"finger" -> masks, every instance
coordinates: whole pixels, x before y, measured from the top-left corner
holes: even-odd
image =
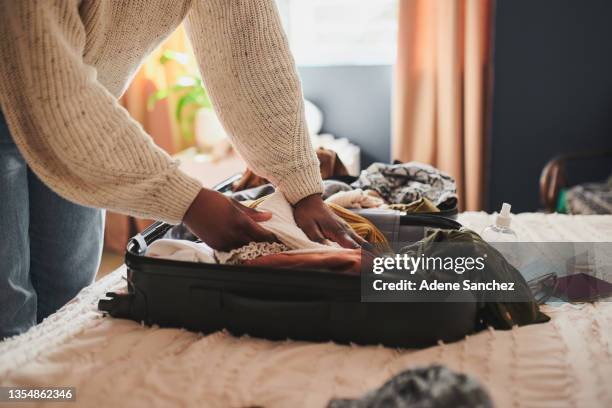
[[[382,254],[381,250],[374,245],[367,241],[352,230],[350,230],[349,234],[360,246],[363,251],[373,254],[378,255],[382,255]]]
[[[348,230],[344,229],[340,224],[337,224],[332,226],[328,225],[322,228],[324,236],[329,239],[337,243],[341,246],[345,248],[351,248],[353,249],[361,247],[357,243],[349,234]]]
[[[326,240],[323,234],[318,225],[314,222],[310,222],[302,228],[303,231],[310,240],[323,244]]]
[[[345,248],[356,249],[360,248],[360,245],[346,232],[340,232],[342,233],[337,233],[335,238],[334,239],[339,245]]]
[[[370,246],[371,244],[363,238],[357,234],[356,234],[352,229],[348,232],[350,236],[359,246],[364,247]]]
[[[240,210],[251,219],[256,222],[262,222],[267,221],[271,219],[273,215],[271,212],[261,211],[246,206],[236,201],[234,203],[238,208]]]
[[[279,242],[278,238],[271,232],[267,230],[258,224],[254,220],[250,224],[247,234],[251,239],[251,241],[258,242]]]

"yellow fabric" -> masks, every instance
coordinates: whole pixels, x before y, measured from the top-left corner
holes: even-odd
[[[357,214],[350,210],[333,203],[329,203],[327,204],[334,213],[345,221],[354,231],[358,235],[370,243],[385,247],[382,249],[388,249],[389,245],[388,241],[384,235],[375,225],[365,218]]]
[[[255,208],[257,207],[270,196],[266,195],[255,200],[247,200],[242,202],[242,204],[250,208]]]

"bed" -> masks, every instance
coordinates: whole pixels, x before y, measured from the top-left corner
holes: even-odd
[[[84,290],[72,302],[28,332],[0,343],[0,385],[22,386],[75,386],[77,406],[170,406],[242,407],[253,406],[278,407],[323,407],[333,397],[356,397],[380,385],[396,373],[409,368],[439,363],[474,376],[484,384],[498,407],[539,407],[612,406],[612,302],[549,305],[544,309],[552,318],[550,323],[500,331],[489,330],[467,337],[461,341],[420,350],[402,350],[373,346],[302,343],[293,341],[275,342],[246,337],[237,338],[223,331],[206,336],[181,330],[142,326],[134,322],[103,317],[96,309],[97,300],[107,292],[123,287],[124,266]],[[523,239],[535,241],[591,241],[612,242],[612,216],[578,216],[527,213],[516,216],[512,224]],[[478,231],[492,221],[492,216],[482,213],[462,213],[458,221]]]

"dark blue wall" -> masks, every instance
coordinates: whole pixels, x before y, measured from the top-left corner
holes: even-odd
[[[498,0],[496,13],[494,89],[492,127],[490,142],[490,175],[487,209],[497,209],[503,200],[513,203],[513,211],[532,211],[539,208],[538,181],[541,170],[547,161],[557,154],[584,150],[612,148],[612,0]],[[573,182],[602,179],[612,172],[610,162],[589,163],[576,171]]]
[[[324,113],[323,131],[331,133],[338,137],[345,137],[359,145],[362,152],[361,162],[363,168],[374,161],[382,161],[386,162],[390,161],[391,90],[392,66],[330,66],[312,67],[298,67],[301,79],[305,97],[319,107]]]

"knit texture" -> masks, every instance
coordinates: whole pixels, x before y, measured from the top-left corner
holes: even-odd
[[[318,163],[305,126],[301,88],[273,0],[201,0],[197,1],[129,0],[114,2],[90,0],[20,1],[0,0],[2,12],[0,16],[0,105],[16,144],[30,167],[52,189],[65,198],[84,205],[106,208],[118,212],[175,223],[180,222],[202,185],[178,169],[178,163],[157,147],[142,128],[117,101],[144,59],[187,17],[189,34],[213,103],[227,132],[249,167],[278,186],[291,203],[322,190]]]

